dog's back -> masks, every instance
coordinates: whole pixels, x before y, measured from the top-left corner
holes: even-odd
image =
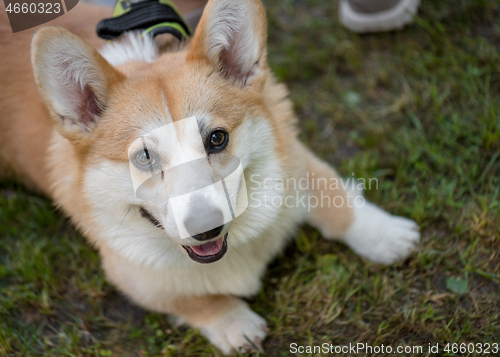
[[[13,34],[10,25],[5,8],[2,2],[0,12],[0,89],[0,177],[10,176],[14,173],[31,187],[48,193],[50,188],[45,160],[47,147],[53,130],[49,115],[39,96],[33,77],[30,56],[30,49],[31,39],[38,27]],[[111,9],[103,7],[79,3],[75,9],[44,25],[61,26],[73,32],[94,46],[98,48],[105,42],[96,37],[95,30],[98,21],[110,15]],[[32,140],[35,136],[39,140]]]

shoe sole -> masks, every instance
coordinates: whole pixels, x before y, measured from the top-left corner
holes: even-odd
[[[395,6],[389,9],[383,11],[372,13],[363,13],[356,11],[352,8],[347,0],[341,0],[340,4],[339,13],[340,22],[347,28],[355,32],[360,33],[374,32],[389,31],[399,29],[412,22],[420,4],[420,0],[402,0]]]

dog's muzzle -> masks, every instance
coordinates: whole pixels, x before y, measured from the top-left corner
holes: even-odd
[[[209,242],[198,245],[188,246],[183,244],[182,246],[193,261],[204,264],[218,261],[227,253],[227,242],[228,232],[222,237],[215,240],[210,239],[213,239],[220,235],[225,225],[221,225],[221,226],[200,234],[194,235],[191,237],[199,241],[205,241],[210,240]],[[164,229],[157,218],[144,208],[140,207],[141,216],[149,221],[153,225],[158,228]]]

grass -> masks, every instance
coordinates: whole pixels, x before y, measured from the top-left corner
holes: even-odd
[[[306,345],[362,343],[390,346],[425,346],[424,353],[407,355],[429,355],[427,345],[439,343],[441,356],[446,343],[500,343],[500,7],[495,1],[424,1],[416,23],[402,32],[359,36],[338,25],[335,1],[310,0],[266,0],[269,20],[270,64],[280,79],[288,84],[302,128],[302,139],[326,160],[335,165],[344,176],[377,177],[380,186],[367,192],[367,197],[393,213],[411,217],[423,227],[420,251],[403,263],[389,267],[376,266],[359,257],[343,245],[324,241],[316,230],[304,226],[297,234],[297,241],[270,265],[261,293],[250,301],[252,308],[267,319],[271,331],[264,345],[267,356],[288,356],[290,342]],[[14,183],[2,183],[0,201],[0,356],[202,356],[221,355],[197,331],[175,328],[165,316],[145,311],[131,304],[104,279],[97,254],[46,199],[36,196]]]

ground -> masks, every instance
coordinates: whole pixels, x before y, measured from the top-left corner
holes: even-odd
[[[500,343],[500,54],[500,6],[494,1],[424,1],[415,24],[405,30],[384,34],[358,36],[340,27],[336,15],[337,4],[333,0],[265,1],[269,19],[270,63],[277,76],[289,86],[302,129],[301,139],[323,158],[336,166],[345,177],[378,178],[378,185],[367,192],[367,197],[392,213],[416,219],[422,229],[422,241],[418,252],[402,263],[388,267],[371,264],[341,244],[326,242],[312,227],[302,227],[292,245],[270,265],[261,293],[249,302],[253,309],[267,319],[271,331],[264,344],[265,356],[290,356],[290,342],[302,345],[365,343],[374,346],[424,346],[424,352],[405,355],[429,355],[427,346],[439,343],[441,356],[447,343]],[[2,182],[0,200],[0,356],[216,356],[221,354],[196,331],[173,327],[166,316],[138,309],[105,280],[97,254],[50,202],[11,182]]]

